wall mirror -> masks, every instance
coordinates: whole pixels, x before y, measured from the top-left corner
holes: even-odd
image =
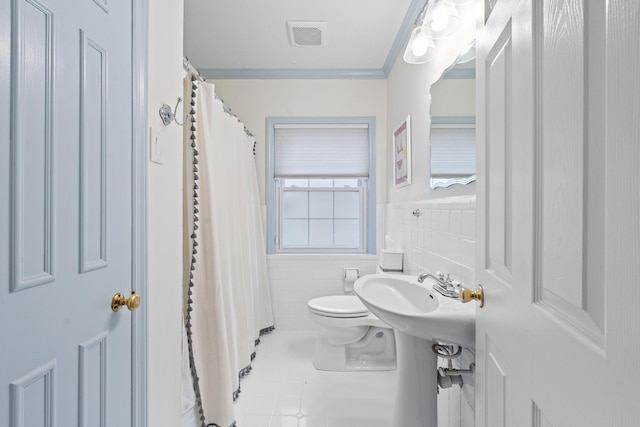
[[[433,189],[459,184],[464,185],[474,181],[476,177],[476,137],[475,130],[476,126],[475,97],[475,57],[461,55],[451,67],[443,73],[442,77],[431,86],[430,91],[431,100],[430,113],[430,184]]]

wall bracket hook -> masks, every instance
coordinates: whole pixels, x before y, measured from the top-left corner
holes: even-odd
[[[186,123],[190,116],[189,114],[184,114],[184,119],[182,123],[178,122],[176,115],[178,108],[179,104],[183,101],[183,97],[178,97],[176,105],[173,111],[169,105],[165,104],[162,105],[159,110],[159,114],[162,121],[165,126],[169,126],[173,120],[180,126],[182,126]]]

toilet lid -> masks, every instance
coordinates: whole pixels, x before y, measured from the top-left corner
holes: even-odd
[[[338,295],[334,296],[328,296],[316,298],[308,301],[308,306],[310,310],[320,315],[331,317],[346,317],[350,318],[367,316],[370,313],[357,296],[349,295]]]

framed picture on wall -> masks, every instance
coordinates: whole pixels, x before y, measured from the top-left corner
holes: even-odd
[[[393,178],[395,187],[402,187],[411,184],[411,142],[410,119],[410,114],[404,120],[394,131],[392,137],[392,145],[393,153],[392,157],[393,163]]]

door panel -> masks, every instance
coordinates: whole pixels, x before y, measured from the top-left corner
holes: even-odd
[[[553,427],[553,426],[548,420],[545,416],[544,414],[534,402],[533,405],[533,421],[532,426],[535,427]]]
[[[559,320],[602,347],[604,338],[604,267],[602,244],[604,233],[604,219],[602,213],[602,169],[593,162],[590,168],[589,158],[602,159],[603,143],[598,130],[587,128],[589,113],[592,108],[600,111],[605,99],[595,95],[595,84],[604,84],[603,76],[597,74],[591,80],[585,53],[601,58],[605,56],[600,46],[587,43],[585,29],[585,4],[580,0],[535,3],[533,14],[533,40],[536,66],[534,79],[536,99],[535,136],[536,153],[535,190],[536,221],[535,244],[537,255],[534,288],[534,302]],[[596,29],[605,27],[594,20],[589,27],[591,37],[604,37]],[[599,16],[604,24],[604,13]]]
[[[486,377],[486,385],[483,391],[485,395],[492,397],[487,400],[486,421],[486,425],[498,427],[507,427],[505,416],[507,405],[507,389],[508,369],[503,363],[499,352],[494,344],[487,340],[486,343],[486,363],[485,367]]]
[[[487,95],[484,102],[487,113],[486,142],[486,173],[488,184],[487,189],[487,210],[486,225],[487,233],[486,250],[487,258],[483,265],[503,280],[509,286],[511,282],[511,243],[512,239],[511,218],[511,154],[510,101],[512,96],[511,21],[507,21],[492,49],[488,54],[483,64],[488,88]]]
[[[38,367],[10,383],[11,414],[12,426],[20,427],[27,426],[45,426],[49,427],[54,425],[55,415],[56,365],[55,360]]]
[[[8,244],[0,250],[0,367],[0,426],[124,426],[132,424],[131,314],[127,311],[111,312],[111,299],[116,292],[130,293],[132,286],[132,3],[128,2],[98,2],[87,0],[0,0],[0,207],[0,233]]]
[[[53,13],[43,5],[35,1],[15,1],[11,28],[13,39],[11,59],[13,82],[11,89],[11,117],[10,128],[13,138],[11,164],[7,169],[11,171],[11,202],[13,223],[11,229],[11,288],[13,292],[52,282],[54,278],[54,256],[53,235],[54,231],[53,160],[52,142],[53,136],[53,102],[52,93],[54,73],[53,66]],[[30,216],[27,224],[26,211]]]
[[[640,317],[628,298],[638,298],[639,289],[615,278],[637,276],[640,227],[636,216],[620,214],[625,211],[638,213],[639,156],[637,120],[618,120],[619,111],[638,111],[637,92],[612,97],[612,88],[633,86],[634,78],[625,76],[623,64],[637,64],[640,8],[637,3],[590,0],[486,0],[483,10],[491,12],[478,32],[478,229],[477,278],[485,287],[485,307],[477,311],[477,376],[476,427],[632,425],[636,423],[639,367],[621,354],[637,354]],[[621,26],[635,45],[626,47],[620,63],[606,62],[612,51],[622,51],[608,40]],[[633,181],[637,188],[610,198],[609,190]],[[629,163],[621,162],[620,153],[628,153]],[[612,235],[611,230],[626,230],[627,234]],[[626,419],[624,423],[611,423],[612,419]],[[623,135],[612,140],[609,134]],[[630,375],[635,381],[621,380]],[[624,180],[618,169],[624,167]]]
[[[107,340],[108,332],[104,332],[79,345],[79,413],[79,425],[96,426],[106,426],[107,398],[107,375],[109,374],[107,362],[108,354]]]
[[[83,273],[107,266],[107,214],[106,209],[107,185],[107,157],[106,113],[108,108],[107,97],[107,51],[97,43],[89,38],[84,31],[80,30],[81,47],[80,56],[80,155],[80,271]]]

